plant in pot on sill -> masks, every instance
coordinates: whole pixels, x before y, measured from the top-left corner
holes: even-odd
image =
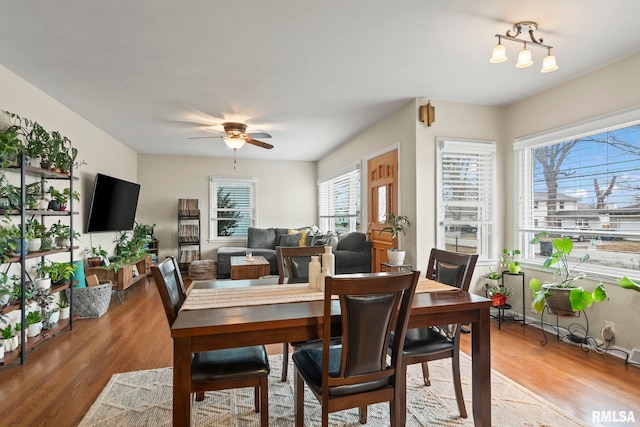
[[[500,258],[500,264],[503,269],[508,270],[508,272],[512,274],[516,274],[520,272],[520,261],[521,251],[518,249],[508,249],[503,249],[503,254]]]
[[[107,258],[109,253],[105,250],[100,245],[97,247],[92,247],[86,250],[87,255],[89,255],[87,258],[87,263],[89,267],[99,267],[103,264],[103,260]]]
[[[588,278],[584,272],[575,273],[575,269],[583,262],[589,259],[589,254],[580,257],[575,265],[571,265],[569,259],[574,244],[568,237],[556,237],[551,239],[553,250],[550,257],[544,261],[543,266],[554,270],[553,282],[544,283],[538,278],[532,278],[529,282],[529,287],[533,292],[533,307],[536,312],[542,313],[546,304],[551,312],[558,316],[576,316],[595,302],[601,302],[608,299],[604,285],[599,279],[595,278],[598,283],[594,290],[590,292],[578,285],[579,281]],[[540,232],[529,243],[536,245],[543,239],[548,238],[548,233]]]
[[[404,230],[410,226],[410,223],[407,216],[401,215],[396,215],[392,213],[387,213],[385,222],[386,226],[380,230],[379,234],[385,232],[389,232],[393,241],[394,246],[389,250],[387,252],[389,263],[396,265],[400,265],[403,264],[405,256],[405,251],[399,250],[399,241],[398,237],[400,232],[404,235],[406,235],[406,230]]]

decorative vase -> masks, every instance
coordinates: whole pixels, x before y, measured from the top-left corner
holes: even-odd
[[[60,308],[60,319],[68,319],[70,316],[70,307],[68,306],[66,307]]]
[[[43,326],[41,321],[29,325],[27,329],[27,337],[34,337],[38,335],[41,331]]]
[[[51,249],[53,242],[52,238],[50,237],[42,237],[41,240],[41,245],[40,250],[42,251],[46,251]]]
[[[26,239],[13,239],[14,245],[15,243],[15,248],[14,252],[19,255],[23,256],[27,255],[28,251],[29,251],[28,244],[28,240]]]
[[[388,250],[387,252],[389,263],[395,265],[402,265],[404,261],[405,255],[405,251],[395,250]]]
[[[314,290],[318,289],[319,282],[318,284],[319,277],[321,273],[321,266],[318,255],[313,255],[315,256],[311,256],[311,261],[309,264],[308,272],[309,282],[309,287]]]
[[[327,275],[331,276],[335,275],[335,256],[332,252],[332,247],[328,244],[325,248],[325,253],[322,254],[322,266],[327,268]]]
[[[32,252],[39,251],[42,243],[42,239],[40,238],[34,238],[28,241],[28,251]]]
[[[37,278],[35,281],[36,285],[41,288],[46,289],[50,289],[52,283],[51,278]]]
[[[491,296],[492,301],[492,305],[495,307],[499,307],[505,305],[506,303],[506,298],[504,295],[500,294],[495,294]]]

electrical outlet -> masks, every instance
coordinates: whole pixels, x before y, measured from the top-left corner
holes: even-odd
[[[610,321],[605,321],[605,328],[610,328],[612,334],[615,334],[615,323]]]

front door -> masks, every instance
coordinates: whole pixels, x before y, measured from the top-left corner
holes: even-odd
[[[393,243],[390,233],[386,232],[380,233],[381,229],[385,227],[384,222],[388,213],[398,214],[398,153],[397,149],[368,160],[368,167],[368,229],[369,239],[372,243],[372,272],[380,272],[380,262],[388,262],[387,250],[393,248]]]

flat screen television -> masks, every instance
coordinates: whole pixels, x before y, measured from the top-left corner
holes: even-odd
[[[98,173],[95,178],[94,186],[87,224],[87,232],[125,231],[133,230],[140,188],[141,185]]]

